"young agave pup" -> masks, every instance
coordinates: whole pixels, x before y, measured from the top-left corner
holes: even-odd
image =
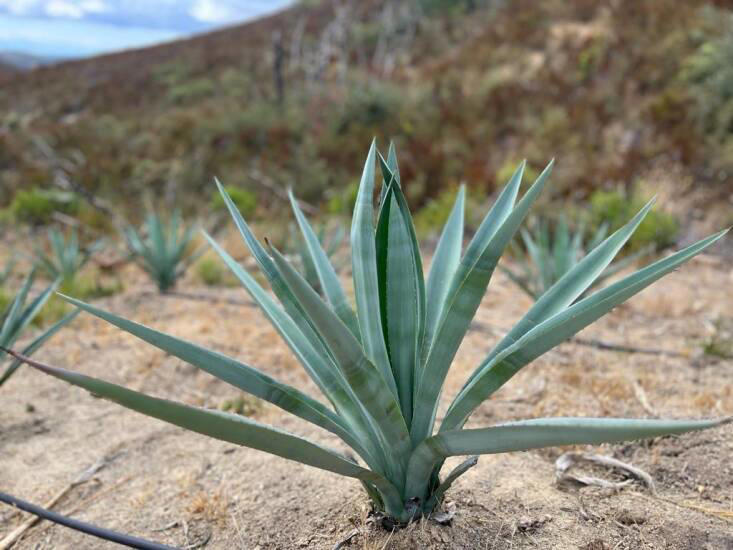
[[[452,361],[478,307],[500,257],[549,178],[552,162],[517,203],[524,165],[520,165],[462,253],[464,190],[460,190],[439,242],[426,282],[411,217],[401,187],[394,147],[385,161],[372,143],[365,165],[353,215],[351,238],[355,307],[350,303],[316,235],[291,195],[292,207],[315,265],[324,298],[320,296],[278,251],[261,245],[222,187],[221,192],[237,226],[281,304],[212,239],[208,239],[260,307],[330,403],[330,407],[244,363],[133,322],[69,297],[67,301],[251,394],[337,435],[360,459],[244,417],[193,407],[147,395],[80,374],[31,362],[38,369],[145,414],[212,437],[256,449],[359,480],[376,508],[391,522],[403,523],[432,513],[453,481],[477,462],[473,456],[442,478],[441,469],[446,457],[518,451],[558,445],[595,444],[674,434],[717,426],[726,420],[662,420],[591,418],[547,418],[509,422],[497,426],[462,429],[472,412],[520,369],[721,238],[723,231],[654,263],[585,298],[577,300],[609,264],[652,206],[648,203],[629,223],[607,238],[547,290],[475,370],[452,402],[434,434],[441,389]],[[373,198],[376,163],[381,167],[382,183],[376,226]]]

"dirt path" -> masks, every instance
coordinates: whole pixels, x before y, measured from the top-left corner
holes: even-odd
[[[657,483],[658,498],[636,483],[620,491],[558,487],[554,481],[554,461],[566,448],[485,457],[448,493],[458,512],[451,528],[425,522],[391,535],[366,525],[367,501],[356,482],[260,453],[202,437],[126,410],[26,368],[11,380],[0,392],[0,488],[37,504],[46,501],[90,465],[105,457],[109,463],[90,481],[71,491],[56,508],[97,524],[177,546],[193,548],[205,542],[208,549],[330,548],[356,528],[361,532],[350,541],[351,548],[455,548],[710,549],[733,548],[733,426],[692,435],[595,448],[649,471]],[[695,260],[585,331],[582,336],[621,344],[668,349],[686,354],[688,358],[607,352],[567,343],[525,369],[472,417],[472,427],[539,415],[594,415],[649,416],[650,411],[673,417],[733,414],[733,361],[701,356],[701,346],[721,316],[733,317],[731,266],[706,258]],[[89,373],[140,390],[202,406],[217,407],[241,394],[236,390],[85,314],[37,355],[44,361]],[[247,361],[283,381],[315,394],[316,389],[256,309],[142,295],[139,287],[99,303],[102,307]],[[530,304],[501,274],[497,275],[477,317],[482,330],[471,332],[460,351],[445,392],[446,403],[500,335]],[[16,549],[118,548],[43,522],[30,530]],[[245,399],[244,406],[256,418],[342,449],[337,439],[275,409]],[[0,539],[25,519],[4,506],[0,510]],[[241,290],[220,290],[222,296],[245,297]],[[594,474],[619,480],[609,471],[596,470]],[[188,286],[184,290],[212,292]]]

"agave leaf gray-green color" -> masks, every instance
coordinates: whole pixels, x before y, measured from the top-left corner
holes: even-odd
[[[0,347],[11,348],[24,332],[49,299],[59,284],[60,279],[49,285],[26,305],[26,300],[35,280],[35,270],[32,270],[26,277],[21,288],[2,314],[2,328],[0,328]],[[76,317],[79,310],[75,310],[45,329],[41,329],[39,334],[22,350],[23,355],[30,356],[63,327]],[[15,359],[5,366],[0,377],[0,387],[9,380],[22,364],[21,360]]]
[[[140,231],[130,226],[124,228],[124,235],[131,253],[137,258],[140,265],[148,274],[162,293],[172,290],[178,280],[190,265],[206,251],[204,245],[193,252],[190,248],[194,234],[194,226],[183,227],[180,212],[175,211],[167,221],[160,215],[153,212],[148,215]]]
[[[595,444],[686,432],[720,425],[723,420],[663,420],[584,418],[554,418],[517,421],[491,427],[463,429],[465,422],[479,405],[525,366],[720,239],[724,232],[711,236],[591,294],[587,294],[640,223],[651,204],[611,236],[598,233],[589,252],[581,258],[574,254],[581,240],[566,227],[557,229],[557,248],[548,247],[548,236],[524,236],[529,255],[562,269],[560,276],[546,268],[547,288],[530,310],[478,365],[437,426],[441,392],[456,353],[483,298],[501,256],[550,178],[552,162],[519,199],[525,164],[519,166],[463,252],[464,188],[459,193],[442,234],[425,283],[421,255],[403,191],[393,144],[385,160],[372,143],[363,171],[351,227],[351,245],[354,304],[349,298],[320,240],[291,195],[292,206],[319,284],[318,290],[275,248],[262,245],[221,186],[220,191],[238,229],[270,285],[272,295],[213,239],[207,238],[293,352],[324,397],[324,402],[278,381],[244,363],[71,299],[75,305],[194,365],[339,437],[359,457],[352,460],[336,451],[251,420],[154,398],[88,377],[32,362],[37,368],[135,410],[209,436],[256,449],[359,480],[376,508],[400,523],[432,513],[454,481],[476,463],[476,457],[469,458],[441,479],[439,473],[446,457],[520,451],[555,445]],[[142,257],[163,255],[166,237],[162,226],[151,223],[148,248],[141,248]],[[382,186],[375,212],[375,185],[377,163],[380,167]]]

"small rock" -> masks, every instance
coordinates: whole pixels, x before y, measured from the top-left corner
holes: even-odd
[[[519,520],[516,525],[516,530],[523,533],[535,531],[543,526],[548,522],[552,521],[552,517],[550,515],[546,515],[541,518],[534,518],[524,517]]]

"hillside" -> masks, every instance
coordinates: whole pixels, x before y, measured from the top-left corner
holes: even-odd
[[[53,63],[55,61],[50,58],[25,53],[10,51],[0,51],[0,66],[1,66],[9,70],[28,70],[47,64]]]
[[[211,177],[253,189],[264,209],[279,204],[267,187],[293,185],[306,200],[339,210],[342,191],[354,181],[370,137],[396,139],[411,200],[418,205],[464,180],[476,195],[493,191],[516,160],[526,157],[535,170],[556,156],[555,196],[586,200],[594,189],[638,186],[674,198],[693,192],[705,201],[731,197],[731,99],[722,80],[733,51],[725,36],[732,26],[730,9],[698,1],[680,3],[672,0],[600,2],[585,0],[534,2],[412,0],[408,3],[372,0],[365,2],[305,2],[273,16],[180,42],[39,68],[21,75],[0,75],[0,183],[5,203],[19,187],[54,185],[61,169],[65,180],[112,200],[126,199],[134,191],[169,196],[190,209],[209,202]],[[696,201],[685,203],[683,215],[692,216]]]
[[[20,71],[0,70],[0,550],[119,549],[118,545],[43,519],[34,523],[17,498],[92,525],[182,549],[580,550],[733,549],[733,308],[733,239],[720,230],[733,222],[733,2],[702,0],[301,0],[292,8],[259,20],[176,42]],[[393,138],[386,167],[366,151],[375,136],[382,153]],[[359,180],[365,162],[383,181]],[[537,177],[554,157],[552,177]],[[289,186],[303,202],[290,208]],[[228,187],[219,195],[214,176]]]

